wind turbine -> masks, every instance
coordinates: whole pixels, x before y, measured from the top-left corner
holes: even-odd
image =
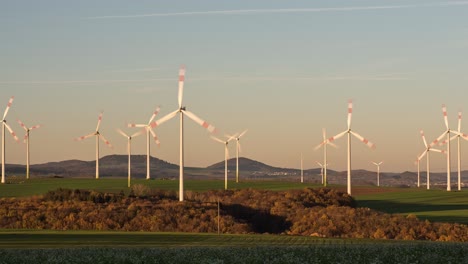
[[[117,128],[118,133],[127,138],[127,144],[128,162],[128,187],[130,187],[131,175],[131,142],[133,138],[141,134],[142,134],[142,130],[139,131],[135,133],[130,136],[123,132],[122,130],[118,129]],[[146,131],[148,131],[147,128]]]
[[[324,166],[322,176],[322,184],[326,187],[328,183],[327,176],[327,169],[328,165],[327,158],[327,145],[331,145],[332,147],[337,148],[337,147],[334,143],[330,142],[327,141],[326,132],[325,128],[322,129],[323,138],[323,142],[326,142],[321,144],[320,144],[313,150],[316,150],[323,146],[324,152],[324,162],[323,160]]]
[[[438,149],[436,149],[432,148],[432,145],[428,145],[426,140],[425,137],[423,130],[420,130],[420,133],[424,144],[426,148],[423,152],[418,158],[418,163],[419,165],[419,161],[426,155],[428,156],[426,157],[427,163],[427,170],[426,174],[427,178],[427,183],[426,183],[428,191],[430,188],[430,157],[429,153],[430,151],[444,153],[446,152]]]
[[[373,164],[377,166],[377,185],[379,188],[380,184],[380,165],[384,162],[382,161],[378,163],[374,162],[372,162]]]
[[[239,181],[239,154],[241,151],[240,138],[245,135],[248,130],[244,130],[240,135],[234,135],[234,139],[236,140],[236,183],[240,182]],[[226,135],[229,137],[231,136]]]
[[[229,142],[234,139],[235,136],[233,136],[229,137],[226,141],[224,141],[216,137],[212,136],[211,137],[212,139],[225,145],[225,190],[227,190],[228,181],[227,183],[228,176],[228,160],[229,156],[228,145]]]
[[[346,134],[347,134],[348,141],[347,162],[347,192],[350,196],[351,194],[351,135],[352,135],[368,146],[370,148],[375,148],[375,145],[357,133],[351,130],[351,125],[352,111],[353,107],[352,100],[349,100],[348,105],[347,130],[344,131],[322,142],[322,145],[329,143],[327,142],[332,142],[340,138]]]
[[[92,136],[96,136],[96,179],[99,179],[99,139],[101,139],[107,146],[112,148],[112,146],[109,141],[105,139],[99,131],[100,123],[101,125],[102,117],[103,113],[102,112],[99,114],[97,126],[95,132],[93,132],[85,136],[82,136],[74,140],[79,141],[92,137]]]
[[[447,191],[451,191],[451,162],[450,145],[450,141],[451,137],[450,134],[453,133],[456,135],[461,135],[461,134],[457,132],[450,129],[449,127],[447,113],[446,106],[442,104],[442,109],[446,130],[435,140],[431,143],[431,147],[441,141],[444,136],[446,136],[447,148],[446,152],[447,154]]]
[[[128,124],[128,127],[142,127],[146,129],[147,141],[147,168],[146,179],[149,180],[150,178],[150,133],[153,137],[153,138],[157,145],[161,144],[160,143],[154,131],[152,130],[151,123],[155,117],[156,117],[160,110],[160,109],[161,108],[157,107],[147,124]]]
[[[420,160],[418,156],[416,158],[415,165],[417,165],[417,186],[419,189],[420,185]]]
[[[324,174],[325,169],[328,165],[327,163],[326,166],[323,164],[317,161],[315,162],[320,166],[321,170],[322,185],[323,184],[325,183],[325,172]]]
[[[304,176],[303,169],[304,171],[303,164],[303,154],[301,151],[301,183],[305,182],[304,181]]]
[[[24,137],[24,141],[26,144],[26,152],[27,156],[26,161],[26,178],[29,179],[30,177],[30,149],[29,145],[30,131],[41,127],[41,125],[36,125],[29,128],[21,121],[19,120],[17,120],[20,125],[26,132],[25,136]]]
[[[181,66],[179,73],[178,99],[178,104],[179,108],[173,112],[168,114],[160,119],[151,123],[151,128],[156,127],[169,120],[173,118],[178,114],[180,114],[180,147],[179,180],[179,201],[184,201],[184,187],[183,183],[184,167],[184,122],[184,116],[186,116],[212,133],[215,131],[215,127],[211,125],[197,116],[191,112],[187,111],[185,107],[182,106],[183,92],[184,83],[185,79],[185,67]]]
[[[450,138],[450,140],[457,138],[458,152],[458,158],[457,162],[458,172],[458,191],[461,191],[461,148],[460,139],[461,137],[466,140],[467,140],[468,135],[462,133],[461,130],[461,126],[462,114],[460,111],[458,114],[458,133],[460,134],[457,134]],[[447,140],[445,140],[440,144],[442,145],[447,143]]]
[[[11,106],[14,99],[13,95],[9,100],[2,119],[2,174],[1,183],[4,184],[5,182],[5,133],[5,128],[6,128],[17,142],[19,142],[19,140],[15,133],[7,123],[6,119],[5,119]]]

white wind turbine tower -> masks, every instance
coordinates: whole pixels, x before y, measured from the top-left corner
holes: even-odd
[[[423,152],[418,158],[418,169],[419,167],[419,162],[424,156],[428,156],[426,157],[427,165],[427,169],[426,174],[427,178],[426,183],[428,191],[430,188],[430,157],[429,153],[430,151],[444,153],[446,152],[438,149],[436,149],[432,148],[432,145],[428,145],[426,140],[425,137],[423,130],[420,130],[420,133],[424,144],[426,149]]]
[[[417,165],[417,186],[419,189],[420,185],[420,160],[418,156],[416,158],[415,165]]]
[[[351,194],[351,135],[352,135],[368,146],[370,148],[375,148],[375,145],[357,133],[351,130],[351,122],[353,105],[351,100],[349,100],[348,105],[347,130],[344,131],[322,142],[322,145],[336,140],[347,134],[348,141],[347,160],[347,192],[350,196]]]
[[[304,181],[304,176],[303,169],[304,171],[303,164],[303,154],[301,151],[301,183],[305,182]]]
[[[149,180],[150,178],[150,133],[153,137],[153,138],[157,145],[161,144],[160,143],[155,133],[152,129],[151,124],[161,109],[159,107],[154,111],[152,116],[147,124],[128,124],[128,127],[142,127],[146,129],[147,143],[147,168],[146,179]]]
[[[141,130],[135,133],[130,136],[123,132],[122,130],[118,129],[117,128],[118,133],[127,138],[127,144],[128,162],[128,187],[130,187],[131,175],[131,142],[133,138],[141,134],[142,134],[142,132]],[[148,131],[147,129],[146,131]]]
[[[454,135],[450,140],[457,138],[458,152],[457,166],[458,168],[458,191],[461,191],[461,148],[460,139],[461,137],[466,140],[467,140],[468,135],[462,133],[461,130],[461,124],[462,114],[460,111],[458,114],[458,134]],[[446,144],[447,144],[447,140],[444,140],[441,145]]]
[[[235,136],[233,136],[229,137],[226,141],[224,141],[216,137],[212,136],[211,137],[212,139],[223,144],[224,144],[225,148],[225,190],[227,190],[228,182],[227,183],[228,175],[228,162],[229,156],[228,143],[232,140],[233,140]]]
[[[236,183],[240,182],[239,181],[239,154],[241,151],[240,138],[245,135],[248,130],[244,130],[239,136],[235,135],[234,139],[236,140]]]
[[[446,106],[442,104],[442,109],[444,120],[446,127],[447,130],[442,133],[442,135],[432,142],[431,145],[432,146],[436,144],[441,141],[444,136],[446,136],[447,148],[446,152],[447,154],[447,191],[451,191],[451,163],[450,142],[450,138],[451,138],[450,134],[453,133],[456,135],[461,135],[461,134],[457,132],[450,129],[449,127],[447,113]]]
[[[383,161],[382,161],[378,163],[374,162],[372,162],[373,164],[377,166],[377,186],[380,187],[380,165],[383,164]]]
[[[325,183],[325,172],[324,174],[325,168],[329,165],[327,164],[325,165],[317,161],[315,162],[320,166],[321,170],[322,185],[323,184]]]
[[[24,137],[24,141],[26,144],[26,156],[27,154],[26,161],[26,178],[29,179],[30,177],[30,145],[29,147],[30,139],[30,131],[41,127],[41,125],[36,125],[29,128],[22,122],[19,120],[17,120],[20,125],[26,132],[25,136]]]
[[[4,184],[5,182],[5,133],[5,128],[6,128],[17,142],[19,142],[19,140],[15,133],[7,123],[6,119],[5,119],[12,104],[14,97],[13,95],[9,100],[2,119],[2,176],[1,183]]]
[[[151,127],[153,128],[160,125],[165,122],[173,118],[178,114],[180,114],[180,161],[179,168],[180,166],[179,175],[179,201],[184,201],[184,187],[183,183],[184,165],[184,131],[183,127],[184,123],[184,116],[188,117],[198,124],[205,128],[212,133],[215,131],[215,127],[206,122],[191,112],[187,111],[185,107],[182,106],[183,92],[184,83],[185,79],[185,68],[186,67],[182,66],[179,71],[178,101],[179,108],[173,112],[167,115],[156,121],[151,123]]]
[[[74,140],[79,141],[95,136],[96,136],[96,179],[99,179],[99,139],[101,139],[108,147],[112,147],[112,146],[109,141],[105,139],[99,131],[100,123],[101,125],[102,117],[103,113],[102,112],[99,114],[97,126],[95,132],[93,132],[85,136],[82,136]]]
[[[327,158],[327,145],[329,145],[335,148],[337,148],[337,147],[334,143],[327,141],[325,128],[323,128],[322,131],[323,136],[323,140],[322,144],[320,144],[314,149],[316,150],[323,146],[324,152],[323,170],[322,179],[322,184],[326,187],[328,183],[327,174],[327,169],[328,165]]]

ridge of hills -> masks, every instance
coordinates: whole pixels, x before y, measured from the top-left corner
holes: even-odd
[[[63,161],[31,165],[30,170],[31,176],[48,177],[95,177],[95,161],[65,160]],[[274,167],[261,162],[243,157],[239,157],[240,174],[243,179],[286,180],[295,181],[300,179],[300,169]],[[100,158],[100,177],[127,177],[128,155],[109,155]],[[204,168],[198,167],[186,167],[184,172],[187,179],[224,179],[224,160]],[[380,180],[381,186],[409,187],[417,185],[417,173],[406,171],[401,173],[380,173]],[[164,179],[178,179],[179,171],[179,166],[151,156],[151,178]],[[352,170],[352,181],[354,185],[376,185],[376,172],[364,170]],[[132,155],[132,178],[146,178],[146,155]],[[327,169],[329,184],[346,184],[347,171],[336,171]],[[316,168],[304,170],[304,182],[321,183],[321,168]],[[17,164],[6,164],[6,173],[10,175],[16,175],[20,176],[25,174],[26,166]],[[446,173],[431,173],[431,185],[446,185]],[[233,158],[228,160],[228,178],[235,178],[236,160]],[[420,172],[422,186],[426,181],[426,172]],[[452,179],[454,185],[456,183],[457,172],[453,172]],[[462,179],[468,177],[468,171],[462,171]]]

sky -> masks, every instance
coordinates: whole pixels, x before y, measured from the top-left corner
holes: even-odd
[[[95,142],[92,138],[78,143],[72,139],[94,132],[99,112],[104,111],[100,132],[113,144],[113,149],[101,146],[101,155],[126,154],[126,139],[116,132],[117,127],[131,134],[136,131],[125,127],[127,122],[146,123],[157,106],[161,107],[159,118],[177,109],[178,70],[181,64],[186,65],[186,77],[183,103],[188,109],[217,128],[219,137],[249,129],[242,140],[242,155],[278,167],[299,168],[302,151],[306,168],[317,168],[316,161],[323,160],[323,152],[313,150],[322,140],[322,128],[326,128],[328,137],[346,130],[347,102],[351,98],[354,103],[352,129],[376,144],[373,151],[356,139],[352,141],[353,169],[376,170],[371,161],[385,161],[380,170],[393,172],[416,171],[415,160],[425,149],[419,133],[422,128],[430,141],[437,137],[445,130],[441,106],[446,103],[451,128],[457,129],[457,111],[463,111],[468,119],[468,15],[468,1],[414,0],[375,1],[343,0],[326,1],[276,0],[261,1],[241,0],[109,1],[28,1],[0,1],[0,108],[2,112],[11,96],[16,96],[6,120],[21,138],[24,134],[16,119],[20,119],[28,126],[39,124],[44,126],[31,132],[31,164],[73,159],[95,160]],[[186,166],[204,167],[223,160],[225,147],[211,139],[208,132],[187,118],[185,124]],[[179,121],[173,118],[156,129],[162,145],[152,144],[152,156],[177,164],[179,152]],[[346,137],[335,141],[339,149],[329,149],[329,169],[346,170]],[[6,135],[7,163],[25,164],[25,145],[15,143],[10,135]],[[431,171],[446,171],[445,155],[436,153],[431,156]],[[146,154],[146,141],[144,136],[133,139],[133,154]],[[452,143],[452,170],[456,169],[456,145]],[[468,131],[468,121],[463,121],[462,132]],[[230,147],[231,158],[235,155],[233,143]],[[468,147],[468,142],[462,142],[462,151]],[[468,169],[468,161],[461,168]]]

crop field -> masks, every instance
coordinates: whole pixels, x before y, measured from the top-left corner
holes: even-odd
[[[468,263],[468,243],[438,243],[380,240],[342,239],[326,239],[307,237],[272,235],[227,235],[205,234],[112,232],[76,232],[28,231],[6,231],[0,233],[0,253],[2,257],[1,263],[30,263],[33,258],[36,263],[393,263]]]

